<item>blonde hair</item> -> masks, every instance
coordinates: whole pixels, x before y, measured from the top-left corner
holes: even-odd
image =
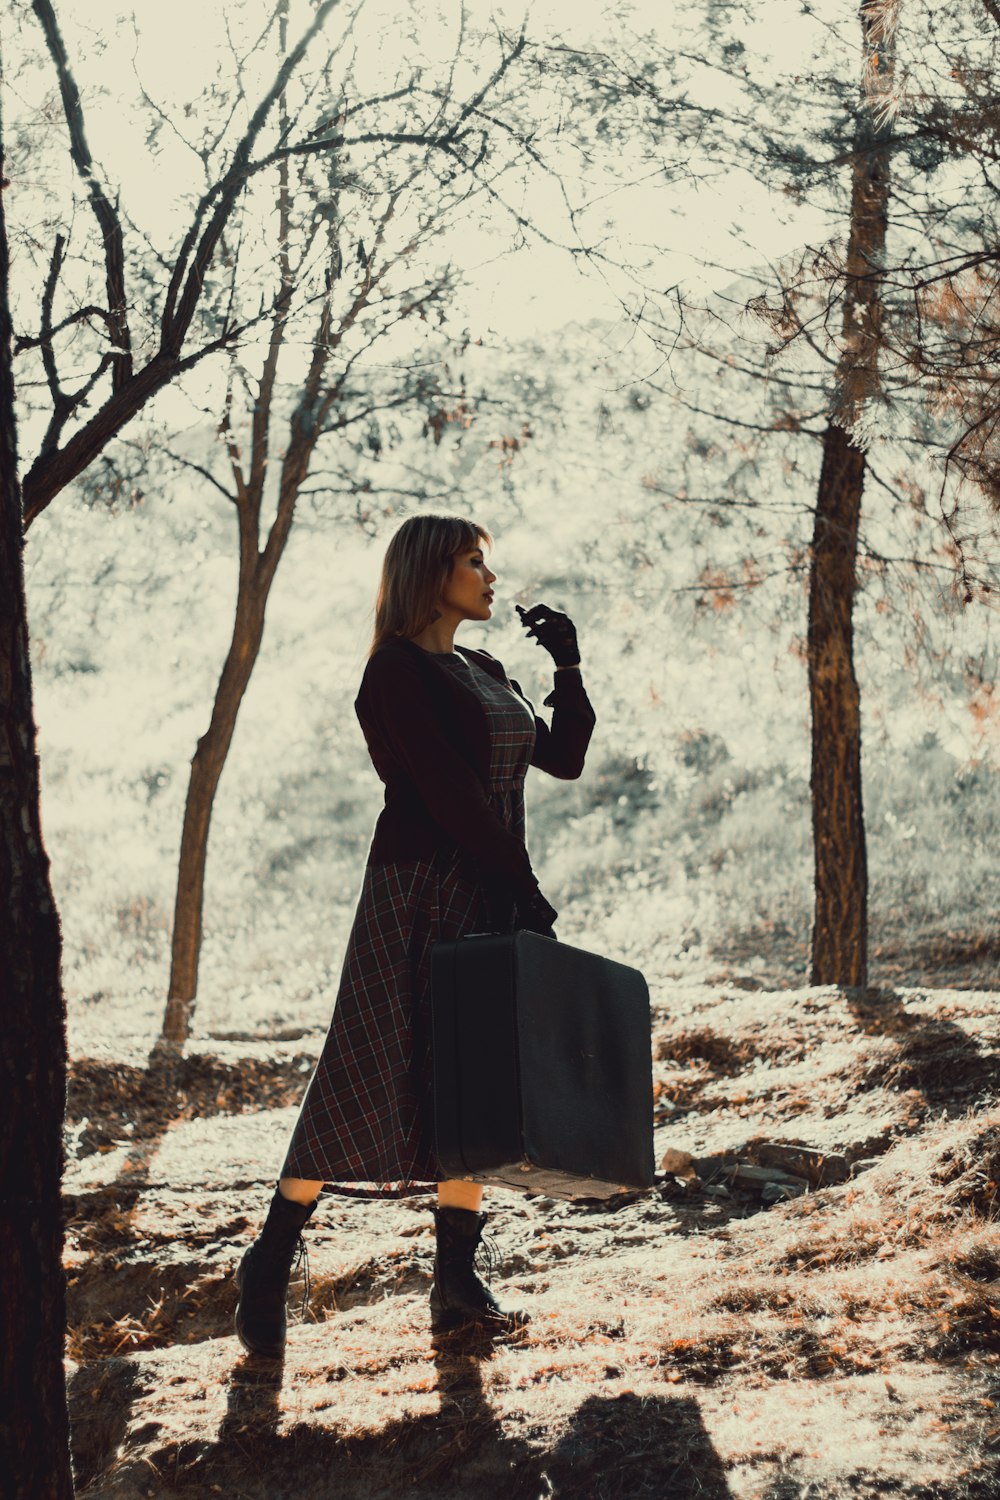
[[[413,638],[438,617],[437,603],[452,569],[455,556],[463,550],[472,550],[480,541],[492,547],[493,539],[488,530],[477,523],[460,517],[421,514],[407,518],[390,539],[384,558],[376,601],[373,636],[368,652],[369,658],[385,640],[394,637]]]

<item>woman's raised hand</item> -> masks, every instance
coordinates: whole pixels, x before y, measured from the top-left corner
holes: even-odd
[[[531,636],[549,652],[556,666],[572,666],[581,664],[575,626],[569,616],[540,602],[525,610],[520,604],[515,606],[519,614],[521,624]]]

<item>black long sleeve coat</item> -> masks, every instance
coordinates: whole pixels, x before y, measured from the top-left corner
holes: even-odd
[[[487,792],[490,752],[488,722],[479,700],[427,650],[401,636],[384,642],[367,661],[355,708],[374,766],[385,787],[385,804],[376,822],[369,858],[375,863],[429,857],[449,843],[463,849],[491,897],[529,897],[539,888],[524,843],[504,826],[488,803]],[[554,687],[543,703],[554,708],[551,726],[535,715],[536,739],[531,764],[563,780],[580,776],[596,719],[578,670],[556,671]],[[485,651],[459,647],[473,661],[524,698],[518,682],[508,679],[501,662]]]

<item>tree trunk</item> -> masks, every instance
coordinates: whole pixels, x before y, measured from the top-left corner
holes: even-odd
[[[172,943],[172,961],[167,1005],[162,1030],[164,1041],[181,1044],[188,1038],[197,986],[209,831],[215,797],[231,744],[240,706],[261,648],[265,606],[273,573],[260,581],[255,576],[240,581],[232,639],[215,697],[209,728],[199,741],[192,762],[182,832]]]
[[[812,735],[811,797],[814,844],[815,897],[811,971],[812,984],[867,985],[867,862],[862,797],[860,695],[853,662],[853,614],[858,537],[865,470],[864,453],[850,435],[850,427],[877,389],[882,306],[879,282],[887,231],[891,126],[875,122],[869,91],[863,88],[855,137],[843,320],[843,347],[837,370],[837,406],[824,435],[811,558],[808,636],[808,666]],[[891,73],[891,40],[883,32],[883,8],[873,0],[861,0],[860,19],[867,67]]]
[[[808,640],[808,667],[812,730],[811,791],[815,881],[815,904],[812,943],[811,983],[862,986],[867,983],[867,875],[861,768],[860,695],[853,662],[853,610],[858,529],[864,470],[863,455],[840,426],[830,423],[825,434],[811,559]]]
[[[233,737],[239,709],[261,648],[267,599],[291,529],[297,497],[322,425],[320,387],[330,350],[330,295],[324,298],[307,378],[290,423],[289,440],[282,461],[275,516],[263,552],[259,548],[261,508],[267,472],[274,384],[285,333],[288,301],[295,283],[288,256],[290,206],[287,159],[279,165],[278,214],[281,293],[274,305],[271,333],[252,418],[249,474],[244,473],[239,447],[229,423],[228,399],[223,426],[236,481],[240,548],[240,568],[233,636],[216,695],[210,725],[194,755],[183,824],[174,920],[170,985],[161,1038],[169,1047],[183,1044],[189,1036],[198,977],[209,828],[215,796]],[[287,0],[278,6],[279,44],[284,52],[287,20]],[[288,130],[284,93],[279,96],[282,133]]]
[[[62,1500],[73,1495],[64,1367],[66,1312],[62,1259],[64,1231],[60,1198],[67,1068],[65,1014],[60,975],[61,935],[41,832],[40,790],[24,589],[21,500],[17,478],[17,453],[8,287],[9,262],[3,201],[0,191],[0,715],[0,1087],[3,1091],[0,1143],[3,1183],[0,1210],[0,1336],[4,1409],[0,1430],[0,1471],[4,1495]],[[4,177],[2,123],[0,119],[0,183]]]

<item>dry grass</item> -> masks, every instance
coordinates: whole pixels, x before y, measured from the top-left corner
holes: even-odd
[[[220,1097],[244,1109],[239,1087],[228,1092],[221,1061],[203,1068],[207,1108],[167,1130],[133,1130],[127,1179],[99,1180],[108,1163],[99,1149],[71,1167],[72,1406],[81,1495],[103,1500],[172,1495],[407,1497],[706,1497],[715,1500],[841,1500],[892,1493],[907,1500],[997,1500],[1000,1453],[1000,1251],[997,1228],[1000,1115],[982,1080],[1000,1045],[993,997],[971,993],[844,996],[830,989],[777,994],[692,986],[658,1012],[654,1041],[661,1111],[679,1077],[657,1144],[753,1163],[766,1139],[793,1142],[846,1156],[855,1175],[766,1210],[749,1186],[715,1197],[699,1182],[663,1180],[654,1191],[601,1206],[493,1194],[489,1205],[504,1254],[501,1299],[529,1309],[533,1323],[507,1344],[432,1346],[425,1311],[433,1242],[427,1204],[417,1199],[374,1206],[327,1199],[309,1229],[314,1289],[309,1317],[293,1322],[284,1369],[270,1370],[243,1356],[231,1335],[232,1269],[266,1203],[272,1155],[290,1116],[280,1090],[268,1116],[216,1114]],[[234,1186],[223,1148],[238,1127],[251,1189]],[[183,1160],[187,1180],[165,1180],[160,1162]]]

